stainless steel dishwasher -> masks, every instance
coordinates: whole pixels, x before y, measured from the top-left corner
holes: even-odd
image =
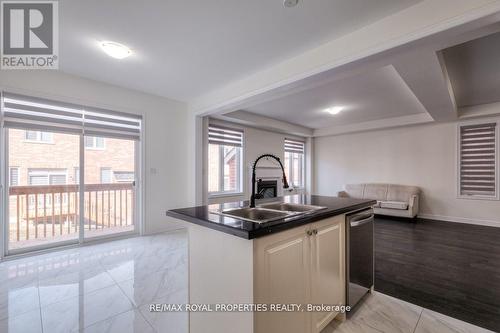
[[[374,284],[374,241],[373,237],[374,227],[374,216],[373,209],[369,208],[347,215],[346,224],[346,295],[346,302],[352,309],[360,301],[363,296],[373,288]]]

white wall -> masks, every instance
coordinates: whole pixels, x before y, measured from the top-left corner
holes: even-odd
[[[174,220],[166,217],[165,212],[170,208],[190,206],[194,204],[194,141],[193,137],[194,127],[194,117],[190,116],[184,103],[69,75],[56,71],[40,71],[2,71],[0,78],[0,88],[4,90],[88,105],[144,115],[145,122],[144,127],[145,132],[144,147],[144,172],[143,187],[145,195],[144,199],[145,233],[152,233],[179,227]]]
[[[500,201],[457,199],[457,154],[456,123],[442,123],[344,135],[314,138],[314,193],[325,195],[334,195],[347,183],[380,182],[414,185],[421,187],[422,193],[420,216],[459,222],[476,223],[500,226]]]
[[[251,174],[249,169],[257,157],[263,154],[273,154],[280,158],[284,164],[284,141],[285,137],[289,138],[304,139],[289,135],[254,128],[216,120],[211,120],[211,123],[218,123],[227,126],[241,129],[244,131],[243,182],[243,195],[209,199],[207,203],[232,202],[242,200],[249,200],[251,188],[250,187],[250,180]],[[259,165],[267,165],[265,160],[259,161]],[[276,163],[267,162],[271,166],[276,166]]]

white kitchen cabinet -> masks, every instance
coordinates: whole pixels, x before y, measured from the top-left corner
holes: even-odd
[[[344,226],[344,216],[321,221],[311,225],[313,233],[311,245],[311,304],[330,304],[343,305],[345,300],[345,278],[344,263],[345,259],[344,248],[344,241],[345,237]],[[320,332],[338,313],[336,312],[312,312],[312,332]]]
[[[344,227],[345,215],[340,215],[317,222],[256,239],[254,243],[254,297],[256,303],[273,304],[332,304],[345,304],[344,242],[345,236]],[[314,333],[319,332],[339,313],[333,312],[256,312],[254,318],[255,332],[262,333],[272,332],[277,333],[283,332],[290,333]]]

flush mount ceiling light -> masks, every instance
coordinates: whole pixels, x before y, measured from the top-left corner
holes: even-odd
[[[110,56],[117,59],[123,59],[131,55],[132,51],[126,46],[119,43],[108,41],[101,41],[100,45],[104,52]]]
[[[294,7],[298,4],[298,0],[284,0],[283,4],[285,5],[283,6],[290,8],[290,7]]]
[[[326,112],[332,115],[336,115],[343,111],[344,107],[338,106],[333,106],[335,107],[331,107],[324,110],[324,112]]]

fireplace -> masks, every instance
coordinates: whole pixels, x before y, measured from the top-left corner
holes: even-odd
[[[267,180],[259,179],[257,182],[257,193],[256,197],[260,199],[261,198],[273,198],[278,196],[278,191],[277,180]]]

